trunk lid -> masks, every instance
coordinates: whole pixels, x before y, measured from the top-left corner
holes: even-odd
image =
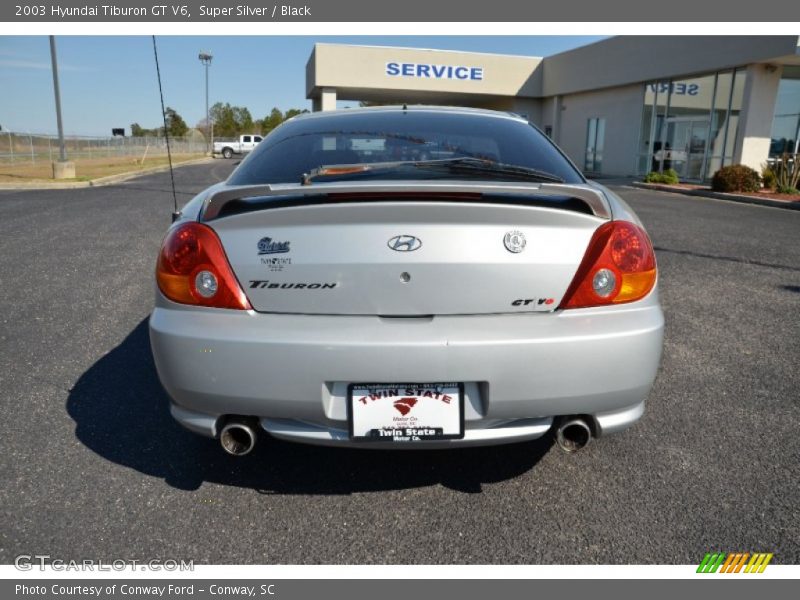
[[[583,257],[594,230],[607,220],[572,210],[477,201],[447,202],[423,199],[286,206],[237,214],[209,222],[219,235],[233,269],[254,309],[260,312],[347,315],[413,316],[551,311],[558,306]]]

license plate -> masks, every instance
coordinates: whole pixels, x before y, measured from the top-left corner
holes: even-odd
[[[362,441],[411,442],[430,440],[461,439],[464,434],[464,402],[463,383],[408,384],[350,384],[349,389],[348,414],[351,439]]]

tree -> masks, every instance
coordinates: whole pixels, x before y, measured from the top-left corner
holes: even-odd
[[[287,110],[284,115],[284,120],[287,120],[295,116],[310,112],[306,109],[297,109],[293,108]]]
[[[210,116],[214,123],[214,133],[216,137],[235,137],[238,133],[238,129],[233,108],[227,103],[217,102],[209,109]]]
[[[153,128],[155,129],[149,129],[141,127],[138,123],[131,123],[131,137],[163,137],[164,133],[163,127]]]
[[[237,128],[240,133],[253,133],[254,123],[250,111],[245,107],[239,107],[237,106],[232,108],[234,115],[234,119],[237,125]]]
[[[165,110],[165,116],[168,132],[171,137],[181,137],[185,136],[189,129],[187,125],[180,115],[171,107],[167,107]]]
[[[262,134],[266,135],[282,123],[284,119],[283,114],[277,107],[274,107],[268,116],[262,120],[262,126],[261,130]]]
[[[201,132],[203,136],[210,136],[212,132],[213,119],[209,117],[208,121],[204,118],[200,119],[194,127]]]
[[[260,121],[260,130],[262,134],[266,135],[285,121],[297,115],[310,112],[306,109],[289,108],[284,114],[276,106],[271,110],[270,114]]]
[[[224,137],[234,137],[240,134],[254,133],[256,125],[249,110],[245,107],[236,106],[232,106],[228,103],[217,102],[210,109],[210,116],[214,124],[214,132],[215,136]]]
[[[254,120],[248,108],[239,106],[233,106],[229,103],[216,102],[209,110],[210,118],[214,126],[214,136],[219,137],[235,137],[241,134],[248,134],[256,132],[266,135],[286,120],[299,114],[308,112],[308,110],[292,108],[284,113],[275,106],[268,115],[262,119]],[[201,120],[197,127],[205,132],[205,120]]]

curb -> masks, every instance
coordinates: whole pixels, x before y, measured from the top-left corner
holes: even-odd
[[[785,201],[772,199],[760,198],[744,195],[724,193],[705,190],[691,190],[673,187],[661,184],[652,184],[634,181],[629,184],[633,187],[657,191],[661,191],[697,197],[702,197],[735,202],[739,203],[779,208],[790,210],[800,210],[800,201]]]
[[[67,182],[51,182],[7,183],[0,183],[0,190],[15,190],[19,191],[32,190],[73,189],[96,187],[100,187],[122,182],[142,176],[162,172],[169,171],[169,165],[166,165],[137,171],[132,171],[98,178],[87,181]],[[195,159],[179,163],[173,165],[173,169],[213,161],[213,157],[204,157],[199,159]]]

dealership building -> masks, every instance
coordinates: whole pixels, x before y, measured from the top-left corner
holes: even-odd
[[[800,128],[800,38],[793,36],[623,36],[610,39],[544,58],[441,50],[331,44],[316,44],[306,66],[307,95],[316,110],[334,110],[338,101],[465,106],[510,111],[526,117],[554,140],[585,172],[597,176],[638,176],[653,170],[676,169],[683,180],[706,180],[723,165],[744,164],[759,170],[768,159],[784,152],[797,153]]]

